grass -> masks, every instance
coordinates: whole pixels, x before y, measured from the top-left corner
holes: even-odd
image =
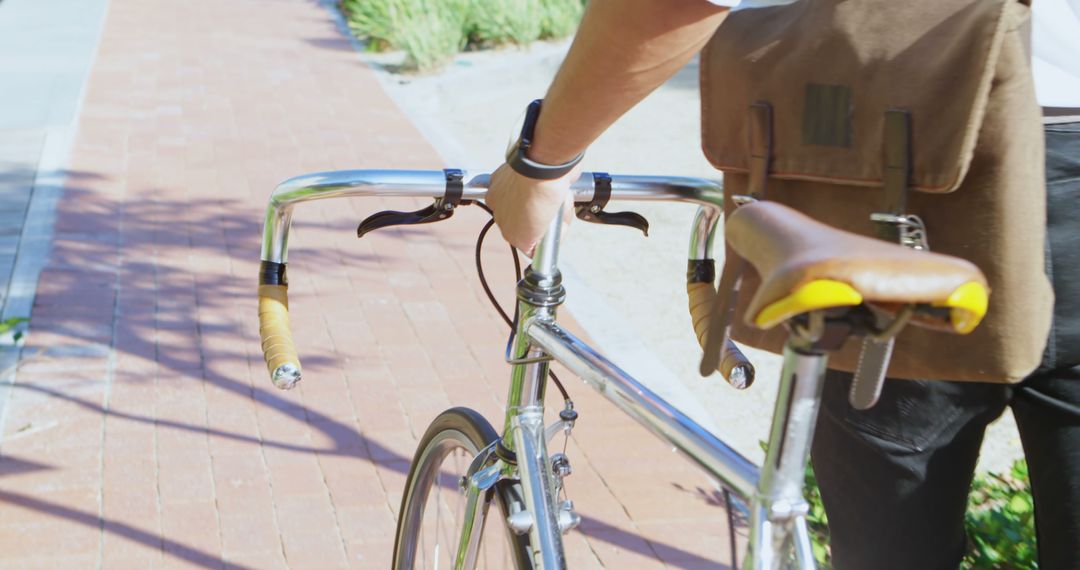
[[[16,342],[20,340],[23,335],[23,331],[19,330],[21,324],[28,322],[28,318],[18,317],[14,317],[0,321],[0,336],[12,332],[12,339]]]
[[[460,51],[495,47],[509,44],[524,45],[539,39],[561,38],[572,34],[583,12],[584,0],[341,0],[341,6],[353,32],[375,50],[401,49],[406,57],[404,68],[414,70],[428,70],[443,64]]]
[[[1038,568],[1033,506],[1026,463],[1023,459],[1015,461],[1007,474],[990,473],[977,476],[973,481],[964,525],[968,536],[968,549],[960,568],[974,570],[1026,570]],[[814,548],[814,554],[820,568],[831,569],[831,552],[829,548],[829,531],[827,518],[812,468],[808,464],[805,478],[806,492],[810,508],[807,520]]]
[[[1038,567],[1034,518],[1034,509],[1026,461],[1017,460],[1006,475],[992,473],[976,477],[973,483],[965,522],[969,540],[969,550],[964,559],[964,568],[993,570],[1034,569]]]

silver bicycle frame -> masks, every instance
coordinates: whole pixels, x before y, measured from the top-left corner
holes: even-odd
[[[805,516],[808,509],[803,493],[803,478],[820,402],[826,355],[787,347],[765,464],[760,468],[580,340],[556,325],[555,310],[564,297],[558,266],[561,225],[558,215],[536,251],[529,271],[518,287],[520,316],[511,355],[513,366],[502,445],[515,452],[525,506],[532,519],[528,529],[537,567],[548,570],[565,568],[554,483],[546,449],[543,400],[550,358],[559,361],[624,412],[697,463],[749,507],[751,522],[749,551],[742,566],[759,570],[793,567],[809,570],[815,567]],[[262,260],[285,263],[293,205],[317,199],[357,196],[443,197],[446,177],[442,171],[359,170],[321,173],[294,178],[281,183],[271,197],[264,228]],[[689,259],[712,259],[713,236],[722,213],[723,193],[718,183],[699,179],[670,177],[612,176],[611,200],[681,201],[699,205],[691,232]],[[467,503],[473,506],[459,542],[458,567],[474,559],[479,541],[472,531],[483,528],[487,509],[476,507],[493,483],[492,462],[476,462],[468,475],[477,482],[466,486]],[[467,200],[483,199],[490,177],[481,175],[466,180],[462,197]],[[576,201],[589,201],[593,195],[592,176],[586,172],[572,187]],[[503,463],[503,476],[514,476],[514,467]]]

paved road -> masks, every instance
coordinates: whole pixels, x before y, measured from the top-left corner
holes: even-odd
[[[290,260],[293,324],[305,362],[306,381],[295,393],[271,389],[258,353],[254,291],[263,210],[269,190],[281,179],[304,172],[348,168],[440,168],[440,157],[383,90],[319,1],[111,0],[70,147],[53,215],[36,216],[31,202],[28,223],[45,226],[45,251],[29,256],[44,264],[33,301],[31,329],[16,376],[5,384],[0,442],[0,567],[386,568],[395,514],[414,443],[432,417],[450,404],[469,405],[497,418],[509,373],[501,358],[505,331],[484,300],[472,270],[472,244],[485,216],[468,210],[430,230],[391,230],[355,240],[355,222],[378,208],[411,206],[400,201],[325,202],[303,206],[297,213]],[[711,484],[690,465],[582,388],[575,399],[582,418],[569,445],[576,472],[566,483],[586,522],[567,540],[573,568],[711,568],[726,559],[726,521]],[[502,276],[511,270],[502,248],[493,243],[488,271]],[[44,0],[3,0],[0,19],[30,5]],[[22,15],[13,25],[43,33],[50,24]],[[74,9],[69,14],[90,27],[95,19]],[[500,282],[496,294],[511,299],[511,283]],[[9,46],[0,58],[20,62]],[[52,153],[47,132],[40,156]]]
[[[347,168],[439,168],[445,162],[490,168],[505,143],[505,129],[527,101],[541,93],[564,47],[547,45],[525,54],[474,54],[439,76],[402,81],[366,67],[321,1],[237,1],[97,0],[2,0],[0,9],[0,239],[0,299],[3,316],[33,315],[19,371],[0,380],[0,567],[386,568],[398,499],[416,439],[433,416],[450,405],[469,405],[497,418],[508,371],[500,359],[505,335],[475,282],[470,249],[484,216],[469,210],[431,229],[389,231],[356,241],[354,223],[377,208],[410,206],[398,201],[311,204],[298,210],[292,258],[293,314],[308,379],[296,393],[270,389],[258,353],[252,294],[265,196],[278,181],[301,172]],[[681,308],[687,210],[676,206],[644,208],[655,229],[647,241],[620,230],[575,227],[566,259],[572,289],[567,322],[670,398],[683,400],[694,415],[732,434],[748,455],[754,451],[771,404],[770,359],[759,357],[764,379],[752,394],[735,394],[721,382],[695,378],[696,350]],[[582,387],[573,391],[582,419],[569,446],[576,469],[567,485],[586,523],[568,539],[574,568],[712,568],[726,558],[726,523],[713,486],[692,467]],[[589,154],[590,168],[713,176],[696,151],[695,76],[691,67],[613,129]],[[502,248],[493,243],[488,262],[491,276],[510,272]],[[635,287],[612,289],[604,279],[616,271],[633,276]],[[511,299],[510,280],[494,281],[500,297]],[[20,354],[0,349],[1,371]]]

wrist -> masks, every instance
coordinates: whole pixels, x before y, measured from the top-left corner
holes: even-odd
[[[583,149],[572,149],[564,147],[560,148],[556,141],[560,140],[558,136],[548,136],[548,132],[544,128],[544,124],[542,120],[537,126],[536,132],[532,145],[526,150],[526,156],[530,159],[539,163],[548,164],[564,164],[570,162],[583,153]]]
[[[542,101],[537,99],[528,106],[520,134],[516,142],[509,150],[507,156],[507,164],[518,174],[525,177],[540,180],[551,180],[564,177],[576,167],[583,157],[583,152],[567,157],[566,153],[545,145],[538,148],[535,143]]]

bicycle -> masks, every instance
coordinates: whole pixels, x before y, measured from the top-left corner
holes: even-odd
[[[571,464],[563,453],[548,455],[547,442],[558,433],[570,434],[579,416],[557,378],[552,378],[567,402],[552,424],[545,425],[544,404],[550,361],[558,361],[634,419],[687,456],[714,477],[740,510],[749,513],[750,529],[744,568],[815,567],[807,525],[803,478],[817,417],[828,354],[852,334],[885,344],[909,323],[970,332],[987,312],[986,280],[975,266],[958,259],[854,235],[820,224],[778,203],[731,196],[725,230],[728,246],[757,270],[764,283],[747,310],[758,327],[787,326],[789,334],[765,460],[760,468],[557,324],[556,310],[566,297],[558,267],[562,215],[556,216],[517,286],[518,305],[513,320],[506,358],[513,367],[502,434],[477,412],[457,407],[438,415],[421,439],[408,475],[395,537],[394,568],[430,567],[428,555],[459,568],[475,568],[480,561],[490,568],[566,568],[561,536],[581,522],[570,501],[558,499]],[[450,218],[456,208],[483,200],[489,178],[484,174],[468,179],[462,170],[438,171],[340,171],[295,177],[280,184],[270,199],[264,229],[259,293],[260,337],[272,383],[285,390],[294,386],[303,376],[288,326],[286,263],[288,236],[294,206],[305,201],[352,196],[432,197],[435,203],[417,212],[381,212],[360,223],[358,235],[391,225],[432,223]],[[719,370],[735,388],[745,388],[753,382],[753,367],[726,335],[737,281],[716,287],[713,239],[726,202],[719,184],[702,179],[585,173],[572,187],[580,219],[647,229],[647,222],[635,214],[606,212],[610,200],[660,200],[685,202],[698,205],[691,232],[687,279],[692,322],[706,352],[702,368]],[[901,295],[880,285],[914,267],[933,278],[914,278]],[[851,399],[865,404],[884,380],[884,367]],[[482,540],[488,521],[504,528],[505,540]],[[459,499],[459,511],[446,515],[452,497]],[[707,342],[711,333],[725,335],[721,343]],[[457,526],[444,530],[443,517]],[[499,516],[489,511],[495,502]]]

